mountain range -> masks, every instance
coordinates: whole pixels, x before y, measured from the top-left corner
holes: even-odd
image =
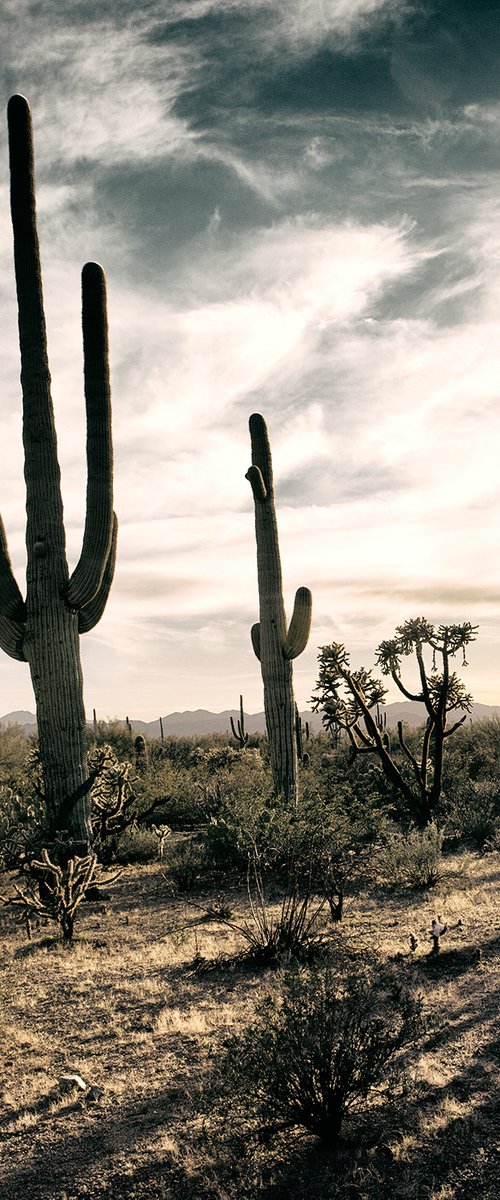
[[[175,712],[162,717],[164,735],[193,736],[217,732],[226,733],[230,731],[231,716],[236,725],[239,718],[239,710],[233,709],[216,713],[203,709],[198,709],[193,711]],[[384,709],[387,715],[387,724],[389,728],[394,728],[400,720],[412,727],[417,727],[425,723],[425,709],[421,703],[404,701],[387,704]],[[18,724],[27,735],[36,733],[36,716],[28,711],[14,711],[0,718],[0,728]],[[472,721],[500,719],[500,706],[475,703],[470,717]],[[130,723],[134,732],[153,738],[160,737],[160,719],[147,722],[131,718]],[[253,714],[245,714],[245,729],[250,734],[265,731],[265,719],[263,711]],[[319,732],[322,726],[320,714],[303,711],[301,715],[303,722],[308,721],[312,731]],[[125,720],[120,720],[120,724],[125,725]]]

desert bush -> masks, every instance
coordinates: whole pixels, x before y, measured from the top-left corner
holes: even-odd
[[[117,861],[122,864],[126,864],[135,862],[142,863],[156,861],[158,857],[158,840],[152,829],[142,828],[131,826],[122,833],[119,837],[115,856]]]
[[[265,840],[273,803],[273,784],[270,770],[264,766],[258,752],[246,748],[236,752],[230,770],[219,773],[216,779],[217,792],[211,791],[212,809],[203,838],[208,864],[211,870],[222,872],[236,868],[245,872],[249,853],[255,846],[261,849]]]
[[[200,824],[204,815],[203,799],[194,772],[173,764],[167,759],[151,757],[149,767],[139,776],[134,778],[134,789],[139,813],[146,812],[155,813],[155,820],[163,821],[176,828],[184,828]]]
[[[384,882],[415,889],[427,889],[436,885],[442,874],[442,854],[443,834],[434,822],[422,830],[412,829],[407,833],[393,831],[387,835],[377,854],[377,865],[380,876]]]
[[[203,846],[197,841],[189,839],[170,847],[166,857],[167,877],[169,883],[176,892],[184,893],[194,891],[207,871],[206,855]]]
[[[379,969],[342,976],[328,965],[306,970],[300,968],[287,976],[281,995],[269,997],[259,1006],[257,1019],[243,1036],[232,1039],[218,1067],[217,1077],[221,1089],[232,1104],[232,1115],[251,1112],[263,1123],[302,1128],[317,1136],[326,1147],[335,1147],[347,1112],[365,1101],[372,1090],[382,1082],[392,1059],[395,1071],[402,1068],[402,1061],[396,1057],[405,1045],[413,1041],[420,1026],[420,1002],[397,976]]]
[[[463,725],[449,745],[443,772],[443,780],[447,794],[453,794],[454,789],[469,780],[494,780],[500,772],[500,720],[496,718],[486,720],[470,721]]]
[[[119,760],[127,760],[133,763],[134,757],[134,745],[135,735],[125,722],[115,718],[108,721],[98,721],[97,726],[88,726],[88,743],[90,747],[97,748],[109,746]]]
[[[255,848],[248,856],[247,891],[249,916],[239,919],[220,916],[222,922],[241,936],[246,944],[246,956],[263,964],[272,963],[281,958],[286,960],[314,958],[323,946],[329,934],[320,924],[327,897],[318,897],[315,892],[311,869],[301,873],[297,871],[290,873],[278,904],[271,905],[267,895],[262,859]]]
[[[481,848],[488,842],[495,838],[500,831],[500,785],[497,779],[474,780],[470,779],[456,789],[453,798],[448,805],[446,831],[454,837],[462,838]]]
[[[0,784],[16,788],[20,777],[23,773],[25,761],[28,755],[34,739],[28,738],[20,725],[10,725],[6,727],[0,727]]]
[[[35,749],[24,765],[24,773],[20,775],[17,789],[0,784],[0,870],[25,872],[29,867],[30,861],[39,855],[44,842],[49,838],[48,820],[42,793],[39,786],[37,753]]]

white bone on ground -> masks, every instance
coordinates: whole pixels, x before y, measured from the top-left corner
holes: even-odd
[[[69,1090],[74,1087],[78,1088],[80,1090],[86,1090],[87,1085],[81,1076],[75,1073],[68,1073],[61,1076],[59,1080],[59,1086],[65,1090]]]

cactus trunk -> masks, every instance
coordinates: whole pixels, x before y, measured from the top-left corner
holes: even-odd
[[[291,660],[305,648],[309,634],[312,602],[309,590],[302,588],[297,592],[293,616],[288,632],[282,590],[282,577],[274,494],[271,452],[265,422],[259,414],[253,414],[250,419],[252,465],[247,473],[254,495],[260,622],[252,631],[252,641],[256,654],[260,658],[264,692],[264,705],[275,791],[283,794],[286,802],[295,805],[298,801],[297,779],[298,767],[295,727],[295,709]]]
[[[8,104],[11,177],[11,205],[14,236],[14,255],[19,317],[26,493],[27,594],[25,604],[13,577],[2,527],[0,541],[0,643],[6,652],[29,663],[35,697],[45,799],[52,832],[68,831],[71,840],[87,848],[91,839],[83,684],[79,650],[79,633],[92,628],[103,611],[112,578],[116,541],[116,520],[113,516],[109,384],[107,360],[107,331],[104,275],[99,265],[87,263],[82,275],[88,479],[86,520],[82,554],[71,578],[68,571],[56,436],[51,394],[36,217],[33,148],[30,108],[24,97],[14,96]]]

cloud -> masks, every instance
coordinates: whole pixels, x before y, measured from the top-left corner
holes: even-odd
[[[497,538],[499,236],[498,97],[461,61],[458,47],[472,10],[461,3],[442,81],[429,37],[435,22],[442,54],[450,7],[363,2],[180,2],[112,5],[74,3],[30,8],[30,38],[22,5],[6,4],[5,89],[27,91],[33,103],[37,148],[39,216],[50,354],[70,560],[79,555],[85,502],[85,438],[80,321],[80,267],[94,257],[108,268],[119,546],[117,575],[103,622],[82,641],[89,707],[154,716],[175,707],[227,707],[243,689],[249,708],[262,705],[260,673],[248,637],[258,609],[252,496],[244,476],[249,463],[248,415],[260,410],[268,420],[273,454],[287,613],[298,585],[314,589],[314,623],[310,647],[294,666],[299,702],[305,704],[316,676],[316,646],[334,639],[348,643],[354,660],[371,664],[375,645],[420,608],[437,620],[480,619],[480,640],[471,657],[471,677],[484,698],[498,699]],[[1,503],[18,578],[24,570],[24,497],[16,320],[5,166],[0,194],[0,284],[4,337],[0,457]],[[6,710],[26,706],[27,673],[7,660],[1,666]],[[470,62],[483,63],[486,45],[480,21]],[[429,103],[417,93],[425,79]]]

